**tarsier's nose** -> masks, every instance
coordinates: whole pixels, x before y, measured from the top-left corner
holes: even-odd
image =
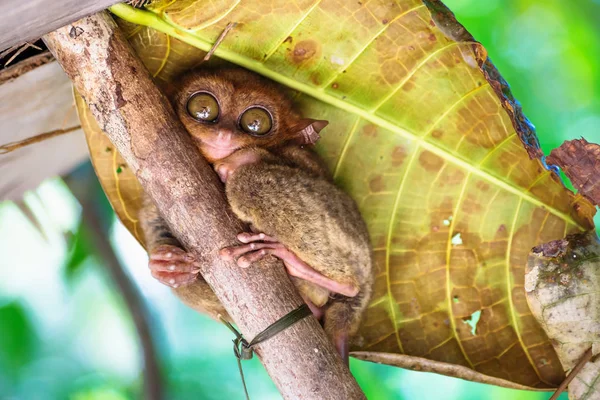
[[[218,131],[218,135],[216,141],[222,143],[227,143],[231,142],[233,134],[231,130],[227,129],[219,129]]]

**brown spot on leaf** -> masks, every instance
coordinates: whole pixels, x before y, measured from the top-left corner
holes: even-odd
[[[430,41],[435,42],[437,39],[434,33],[431,33],[428,38]]]
[[[466,212],[474,214],[478,214],[482,212],[482,207],[474,196],[469,195],[464,199],[463,210]]]
[[[291,58],[293,63],[297,64],[301,64],[311,59],[316,59],[320,52],[320,45],[318,42],[309,39],[298,42],[291,53]]]
[[[402,90],[406,92],[407,92],[415,88],[415,84],[413,82],[409,80],[402,86]]]
[[[283,42],[284,43],[292,43],[293,41],[293,40],[292,36],[288,36]]]
[[[419,164],[426,170],[432,172],[436,172],[440,170],[444,163],[443,159],[433,153],[429,151],[425,150],[419,156]]]
[[[437,139],[441,138],[443,134],[443,131],[438,129],[436,129],[431,132],[431,136]]]
[[[333,89],[337,89],[339,86],[339,84],[335,82],[331,85]]]
[[[391,154],[391,162],[393,167],[397,167],[403,164],[404,161],[406,157],[406,151],[404,147],[402,146],[395,146]]]
[[[320,77],[318,71],[316,71],[312,73],[310,77],[311,80],[315,85],[320,86],[321,82]]]
[[[450,173],[446,175],[441,183],[443,185],[458,185],[462,184],[465,177],[465,173],[461,170],[459,169],[455,169]]]
[[[370,180],[369,185],[371,192],[375,193],[383,191],[385,187],[383,179],[383,176],[379,175],[374,178]]]
[[[480,180],[478,180],[475,185],[477,189],[482,190],[480,191],[485,192],[489,190],[489,184],[486,183]]]
[[[372,137],[376,137],[378,133],[378,128],[376,125],[372,124],[368,124],[364,126],[363,131],[365,136]]]

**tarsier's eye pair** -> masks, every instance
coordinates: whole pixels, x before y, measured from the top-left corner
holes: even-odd
[[[220,112],[219,104],[214,96],[207,92],[199,92],[194,94],[188,99],[187,106],[187,111],[190,116],[200,122],[217,122]],[[269,133],[272,127],[272,121],[271,114],[265,109],[259,106],[255,106],[244,110],[238,119],[238,126],[244,131],[252,135],[256,135],[260,136]]]

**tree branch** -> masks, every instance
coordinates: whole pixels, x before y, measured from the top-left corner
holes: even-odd
[[[83,19],[47,35],[44,40],[86,101],[99,124],[122,155],[146,191],[157,205],[175,235],[185,247],[202,261],[201,272],[248,340],[302,303],[300,298],[280,262],[278,269],[260,264],[248,269],[241,269],[233,263],[220,260],[217,250],[236,243],[236,234],[246,229],[229,210],[222,185],[215,174],[193,145],[190,138],[165,97],[153,84],[149,74],[135,55],[114,22],[106,12]],[[308,317],[257,347],[257,354],[285,399],[363,399],[364,395],[314,318]],[[175,291],[189,303],[197,302],[200,285],[192,285]]]

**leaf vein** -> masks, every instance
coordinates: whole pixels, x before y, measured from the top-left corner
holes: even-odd
[[[386,257],[385,265],[386,271],[386,280],[389,303],[390,303],[390,311],[398,345],[401,353],[405,353],[399,336],[397,319],[394,307],[394,299],[391,291],[390,268],[390,252],[392,235],[395,222],[402,193],[409,173],[412,165],[416,159],[420,148],[417,144],[414,149],[410,159],[407,165],[406,170],[400,182],[397,195],[393,206],[387,234]]]
[[[374,36],[370,38],[364,46],[352,57],[348,63],[344,68],[340,68],[328,81],[321,86],[321,89],[328,87],[340,74],[344,70],[351,66],[354,61],[368,49],[370,45],[386,31],[391,24],[412,12],[424,7],[427,7],[423,4],[418,5],[399,14],[391,21],[383,26]]]
[[[312,11],[320,4],[321,0],[317,0],[302,16],[293,26],[282,39],[278,40],[276,45],[266,53],[262,63],[265,63],[270,58],[285,41],[298,27],[301,23],[305,21]]]
[[[466,352],[463,346],[461,339],[458,334],[452,302],[450,267],[450,262],[452,247],[452,240],[454,228],[460,211],[460,208],[465,197],[466,190],[472,173],[466,174],[466,176],[453,213],[453,218],[448,230],[448,237],[446,251],[446,296],[450,325],[452,334],[456,339],[459,347],[465,359],[471,368],[474,368],[473,364]]]

